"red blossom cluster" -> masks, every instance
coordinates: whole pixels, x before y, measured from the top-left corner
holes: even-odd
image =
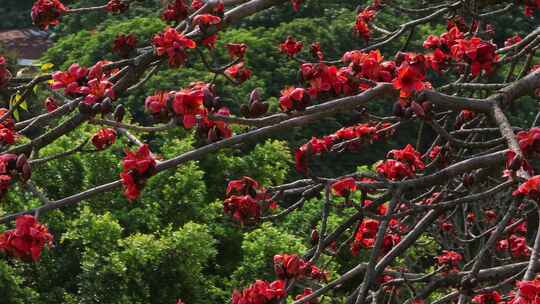
[[[8,115],[1,121],[0,122],[0,145],[4,146],[13,144],[15,141],[18,135],[15,130],[15,125],[14,120],[10,117],[12,116]],[[0,108],[0,118],[6,115],[10,111],[4,108]]]
[[[214,120],[204,119],[198,127],[197,131],[202,137],[206,137],[209,142],[214,142],[231,137],[233,133],[231,128],[228,124],[223,121],[219,120]],[[220,116],[229,117],[230,115],[230,111],[227,107],[223,107],[213,113]]]
[[[363,143],[371,143],[377,140],[381,140],[393,134],[394,129],[387,123],[379,124],[364,123],[349,127],[343,128],[330,135],[324,137],[320,139],[314,137],[296,151],[295,156],[296,168],[299,172],[308,173],[308,162],[311,157],[330,151],[331,147],[341,142],[345,143],[345,147],[351,149],[357,149]],[[351,141],[355,139],[355,143]]]
[[[299,11],[300,9],[301,3],[302,5],[303,0],[291,0],[291,3],[294,11]]]
[[[17,155],[13,154],[2,154],[0,157],[0,197],[2,197],[6,192],[11,185],[15,177],[18,177],[22,182],[26,182],[31,176],[31,168],[24,154]]]
[[[459,263],[463,258],[463,256],[459,253],[455,251],[449,250],[443,250],[441,254],[434,258],[436,259],[438,264],[444,266],[448,267],[452,270],[457,270],[459,265]]]
[[[435,51],[428,56],[428,60],[434,70],[439,71],[448,67],[451,59],[457,62],[467,62],[470,66],[472,75],[477,77],[483,70],[487,73],[491,72],[493,64],[499,59],[495,52],[496,47],[492,42],[485,41],[478,37],[473,37],[469,39],[465,39],[463,34],[458,26],[453,26],[450,30],[439,37],[431,34],[424,43],[424,47]]]
[[[357,36],[362,38],[367,42],[371,37],[371,31],[369,27],[369,23],[371,23],[375,17],[378,9],[379,9],[379,4],[377,0],[373,4],[360,11],[357,15],[355,25],[353,31]]]
[[[113,83],[107,79],[112,75],[112,71],[105,72],[102,67],[108,62],[100,61],[89,69],[76,64],[72,64],[67,71],[57,71],[52,74],[53,81],[50,87],[55,90],[63,89],[65,94],[69,97],[85,97],[78,108],[83,112],[94,115],[98,113],[108,114],[112,109],[112,105],[110,101],[104,102],[107,98],[112,100],[116,98],[113,88]]]
[[[357,189],[356,184],[356,179],[352,177],[348,177],[339,180],[336,182],[332,184],[331,188],[334,194],[338,196],[346,197],[348,196]]]
[[[522,38],[517,34],[513,36],[506,39],[504,43],[504,46],[507,47],[514,45],[522,41]]]
[[[202,120],[207,118],[208,112],[204,104],[205,94],[209,95],[209,94],[213,95],[211,87],[205,83],[193,83],[188,87],[174,93],[174,97],[172,101],[172,106],[173,112],[177,115],[182,116],[184,127],[188,129],[191,128],[197,124],[197,119]]]
[[[535,127],[525,131],[521,131],[517,133],[517,139],[519,143],[520,148],[526,157],[532,156],[540,152],[540,128]]]
[[[509,295],[510,299],[505,304],[536,304],[540,303],[540,278],[536,277],[534,280],[528,281],[516,281],[517,292],[512,291]]]
[[[258,222],[262,214],[262,210],[268,208],[274,209],[277,208],[277,204],[273,201],[268,201],[269,197],[265,189],[256,181],[249,177],[245,176],[240,179],[230,181],[227,187],[226,194],[228,198],[224,202],[224,212],[243,225]]]
[[[394,87],[400,91],[400,99],[407,99],[413,95],[413,93],[417,93],[425,89],[431,88],[431,84],[425,80],[425,75],[428,65],[428,61],[424,55],[412,53],[398,53],[396,63],[399,66],[396,71],[396,76],[392,81]],[[420,112],[419,116],[423,116]]]
[[[288,36],[286,40],[282,43],[280,45],[280,52],[286,54],[290,57],[292,57],[297,54],[301,51],[303,47],[303,43],[299,41],[298,41],[291,36]]]
[[[533,16],[534,12],[536,9],[540,9],[540,0],[524,0],[525,8],[524,12],[526,16],[531,17]]]
[[[109,12],[115,14],[119,14],[125,12],[129,7],[129,2],[128,2],[125,0],[110,0],[107,4],[105,9]]]
[[[4,56],[0,56],[0,88],[1,88],[7,85],[8,81],[10,80],[12,76],[10,72],[7,67],[7,61]]]
[[[185,2],[185,0],[175,0],[170,2],[162,13],[161,18],[166,21],[169,22],[179,22],[185,19],[189,14],[189,9]]]
[[[34,216],[30,215],[24,215],[16,218],[16,228],[11,230],[6,231],[0,234],[0,252],[4,252],[23,261],[36,261],[40,258],[42,250],[45,246],[52,246],[53,237],[49,232],[46,226],[40,224]]]
[[[134,50],[136,46],[138,41],[135,35],[133,34],[121,34],[117,36],[113,42],[113,46],[112,50],[113,52],[118,54],[120,57],[125,58],[129,57],[129,54]]]
[[[358,226],[354,236],[354,240],[351,244],[351,252],[354,256],[358,255],[361,248],[367,248],[365,249],[373,248],[376,238],[380,223],[378,220],[372,219],[364,219]],[[397,232],[403,229],[403,228],[397,220],[393,218],[389,222],[388,230],[384,235],[381,250],[381,254],[385,254],[393,247],[401,241],[401,236]],[[386,208],[382,208],[378,212],[387,212]],[[385,215],[384,213],[379,215]]]
[[[286,294],[286,288],[284,280],[277,280],[270,283],[266,281],[262,280],[256,280],[254,283],[240,292],[240,291],[235,290],[232,295],[232,304],[266,304],[275,303],[274,300],[283,298]]]
[[[335,66],[322,63],[305,63],[300,66],[301,76],[303,81],[309,83],[307,90],[312,98],[318,97],[321,93],[332,93],[336,95],[343,93],[350,94],[350,91],[347,86],[348,82],[348,78],[345,72]]]
[[[226,47],[229,55],[231,59],[243,58],[246,52],[248,47],[246,44],[242,43],[236,44],[238,43],[229,43],[224,47]]]
[[[296,300],[300,300],[312,294],[313,292],[314,291],[310,288],[304,288],[303,293],[296,296],[295,299]],[[303,302],[306,304],[318,304],[319,302],[318,298],[314,298],[309,301]]]
[[[385,61],[379,50],[374,50],[367,53],[356,50],[345,53],[342,57],[341,61],[348,66],[340,70],[343,75],[347,75],[349,80],[344,91],[349,93],[353,92],[362,91],[371,87],[369,83],[362,81],[356,81],[356,79],[367,79],[376,82],[390,82],[395,76],[396,65],[394,61]]]
[[[327,273],[323,272],[316,266],[310,263],[305,261],[296,255],[294,254],[276,254],[273,259],[275,272],[278,278],[285,280],[296,279],[301,279],[307,277],[317,280],[327,280]]]
[[[493,292],[489,292],[474,296],[472,299],[472,303],[479,304],[493,304],[502,303],[502,298],[500,294],[496,291],[491,291]]]
[[[417,151],[409,143],[403,150],[392,150],[388,153],[387,158],[391,158],[393,159],[388,159],[376,166],[376,171],[389,179],[396,180],[400,180],[406,177],[414,177],[416,172],[425,168],[425,165],[421,158],[421,154]]]
[[[105,149],[113,144],[116,140],[116,135],[117,135],[115,130],[110,128],[104,128],[100,130],[97,133],[92,136],[91,141],[97,150],[101,150]]]
[[[288,87],[281,91],[281,96],[279,100],[280,104],[280,109],[285,112],[298,111],[303,111],[310,105],[311,99],[307,91],[303,88]]]
[[[162,33],[156,34],[153,38],[153,44],[157,55],[160,56],[166,55],[168,59],[169,66],[174,67],[178,67],[182,66],[185,62],[187,58],[187,49],[192,49],[196,47],[196,42],[180,33],[175,29],[171,27],[167,27]]]
[[[145,144],[136,151],[125,150],[126,155],[122,161],[123,169],[120,175],[125,189],[124,194],[130,201],[137,199],[143,186],[147,179],[155,174],[156,161],[149,148],[148,145]]]
[[[240,84],[244,82],[250,78],[252,74],[252,72],[249,68],[245,67],[245,63],[244,62],[240,62],[238,63],[233,65],[226,69],[224,73],[231,78],[235,80],[236,83]]]
[[[519,186],[512,194],[514,195],[512,196],[526,196],[530,198],[535,200],[540,199],[540,175],[537,175],[530,178]]]
[[[65,6],[58,0],[38,0],[32,5],[31,16],[32,20],[35,25],[42,29],[47,29],[50,25],[55,26],[59,24],[59,17],[64,14],[67,10]]]
[[[58,104],[56,100],[55,99],[51,97],[47,97],[44,102],[44,106],[48,113],[55,111],[58,107]]]

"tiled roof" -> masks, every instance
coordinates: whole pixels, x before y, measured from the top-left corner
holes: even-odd
[[[37,30],[29,28],[27,29],[21,29],[0,31],[0,45],[1,45],[11,51],[15,51],[20,59],[38,59],[52,44],[48,37],[47,32]]]

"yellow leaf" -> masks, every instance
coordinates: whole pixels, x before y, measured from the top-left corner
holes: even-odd
[[[45,63],[41,65],[41,70],[42,72],[46,72],[55,66],[53,65],[55,64],[49,63]]]

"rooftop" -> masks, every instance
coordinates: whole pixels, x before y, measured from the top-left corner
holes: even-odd
[[[0,31],[0,44],[9,50],[16,52],[19,58],[33,60],[37,59],[50,47],[52,43],[48,38],[48,33],[46,32],[30,28],[24,29],[6,30]]]

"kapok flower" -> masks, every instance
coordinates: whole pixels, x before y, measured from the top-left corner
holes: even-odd
[[[96,148],[98,150],[102,150],[112,145],[116,140],[116,132],[114,129],[110,128],[103,128],[93,135],[91,139],[92,143]]]
[[[257,197],[257,191],[261,190],[261,186],[257,181],[252,178],[244,175],[241,179],[237,180],[233,180],[229,182],[226,191],[226,195],[236,194],[241,195],[250,195],[253,197]]]
[[[209,142],[215,142],[222,139],[229,138],[232,136],[232,130],[230,126],[226,122],[219,120],[210,120],[206,119],[199,125],[199,129],[198,131],[202,134],[207,134],[207,138]],[[226,107],[222,107],[217,111],[213,113],[216,114],[227,117],[230,116],[230,110]]]
[[[129,200],[135,200],[140,194],[140,190],[148,178],[155,174],[156,160],[150,151],[149,146],[145,144],[136,151],[130,151],[126,150],[126,155],[122,162],[123,170],[120,174],[125,189],[124,194]]]
[[[331,187],[335,195],[344,197],[348,196],[351,192],[356,191],[357,187],[356,186],[356,180],[352,177],[348,177],[338,180],[337,182],[333,183]]]
[[[240,62],[230,67],[225,70],[225,74],[227,75],[239,83],[243,83],[244,82],[250,78],[252,74],[252,72],[249,68],[245,67],[245,66],[244,62]]]
[[[387,154],[387,158],[392,158],[407,164],[411,167],[413,171],[419,170],[423,170],[425,167],[425,165],[421,158],[421,154],[417,151],[416,151],[412,145],[408,144],[404,149],[398,150],[392,150]]]
[[[119,14],[125,12],[129,7],[129,3],[123,0],[111,0],[107,3],[106,8],[106,10],[111,13],[115,14]]]
[[[312,294],[313,292],[311,288],[304,288],[303,293],[301,294],[296,295],[295,300],[300,300]],[[316,298],[309,301],[303,303],[307,304],[318,304],[320,299]]]
[[[112,82],[104,79],[93,78],[88,83],[88,91],[83,101],[84,104],[92,105],[100,102],[107,97],[111,99],[115,99],[115,95]]]
[[[49,232],[46,226],[40,224],[34,216],[30,215],[24,215],[16,218],[16,228],[11,230],[6,231],[0,234],[0,250],[12,256],[24,261],[35,261],[39,260],[42,251],[45,246],[51,247],[52,245],[53,236]]]
[[[162,19],[168,22],[179,22],[185,19],[189,14],[188,8],[186,5],[184,0],[176,0],[173,2],[168,4],[166,8],[161,15]]]
[[[233,59],[238,58],[243,58],[245,54],[248,47],[247,45],[243,43],[239,44],[233,43],[228,43],[225,47],[227,48],[229,56]]]
[[[516,281],[516,286],[519,292],[514,293],[512,298],[505,303],[510,304],[533,304],[537,303],[540,298],[540,281],[538,277],[533,280],[529,281]]]
[[[517,190],[516,190],[511,194],[514,196],[526,196],[532,199],[536,199],[540,198],[540,175],[537,175],[530,178],[525,182],[520,185]]]
[[[481,304],[495,304],[502,303],[502,298],[500,294],[496,291],[491,291],[493,292],[489,292],[474,296],[472,300],[472,303]]]
[[[37,26],[42,29],[47,29],[50,25],[55,26],[59,24],[59,17],[64,14],[67,10],[63,4],[58,0],[38,0],[33,4],[31,12],[31,16],[33,23]]]
[[[168,59],[168,62],[171,67],[179,67],[185,63],[187,56],[186,49],[192,49],[196,47],[196,43],[182,34],[178,32],[173,28],[167,27],[162,33],[156,34],[153,38],[153,43],[155,50],[156,54],[159,56],[167,55]]]
[[[458,268],[456,267],[460,264],[459,263],[463,258],[463,256],[459,253],[454,251],[448,250],[443,250],[442,254],[438,255],[440,256],[435,257],[439,265],[444,265],[449,266],[453,268]]]
[[[311,99],[307,91],[303,88],[289,87],[281,91],[282,96],[279,98],[280,103],[280,107],[282,111],[287,112],[293,111],[293,110],[297,111],[301,111],[305,110],[310,103]]]
[[[235,289],[232,295],[232,304],[268,304],[273,303],[274,300],[282,298],[286,295],[286,283],[282,280],[277,280],[271,283],[261,280],[256,280],[254,283],[240,292]]]
[[[291,3],[294,11],[299,11],[303,0],[291,0]]]
[[[44,103],[45,109],[46,107],[47,112],[51,112],[56,110],[58,107],[58,105],[56,101],[51,97],[47,97]]]
[[[118,54],[119,56],[124,58],[128,57],[131,52],[135,49],[137,43],[137,39],[135,35],[133,34],[123,35],[125,34],[121,34],[117,36],[113,42],[113,46],[112,50],[113,52]]]
[[[195,16],[193,20],[193,25],[198,25],[202,27],[203,28],[205,28],[211,25],[216,25],[220,23],[221,22],[221,18],[220,17],[209,14],[201,14],[196,16]]]
[[[400,91],[400,97],[405,98],[409,97],[415,92],[419,92],[425,89],[426,85],[424,82],[424,75],[414,68],[407,64],[406,64],[399,67],[397,71],[397,76],[392,82],[395,88]]]
[[[228,214],[235,220],[242,224],[258,222],[261,216],[261,207],[255,199],[249,195],[240,196],[234,195],[227,198],[224,202],[224,213]]]
[[[183,116],[183,124],[185,128],[192,128],[197,122],[197,115],[201,119],[206,118],[207,114],[207,110],[204,106],[204,92],[200,89],[192,88],[188,88],[180,91],[175,94],[174,99],[172,103],[172,107],[175,114]]]
[[[493,64],[498,60],[498,56],[495,52],[496,50],[496,46],[490,42],[484,41],[476,36],[470,39],[458,39],[456,44],[452,46],[451,52],[453,57],[458,60],[465,60],[471,64],[471,72],[474,77],[480,74],[482,70],[487,73],[491,72]]]
[[[358,255],[360,248],[373,248],[375,241],[380,222],[376,220],[372,219],[365,219],[359,224],[357,229],[355,233],[354,239],[351,245],[351,251],[353,255]],[[401,240],[401,238],[398,234],[387,232],[384,236],[382,250],[383,254],[387,252]]]
[[[88,93],[89,89],[85,86],[86,80],[88,73],[88,69],[79,65],[75,63],[70,66],[67,71],[57,71],[52,74],[52,81],[51,88],[55,90],[63,88],[66,95],[74,97],[80,96]]]
[[[376,166],[376,171],[384,176],[389,179],[394,180],[400,180],[407,177],[414,177],[414,172],[410,166],[402,162],[391,159],[388,159]]]
[[[145,109],[151,114],[157,117],[162,116],[167,116],[168,108],[168,102],[171,95],[169,92],[162,91],[158,91],[153,95],[147,97],[145,101]]]
[[[288,36],[286,40],[281,44],[280,45],[280,52],[286,54],[291,57],[297,54],[301,51],[303,47],[303,43],[294,39],[292,36]]]

